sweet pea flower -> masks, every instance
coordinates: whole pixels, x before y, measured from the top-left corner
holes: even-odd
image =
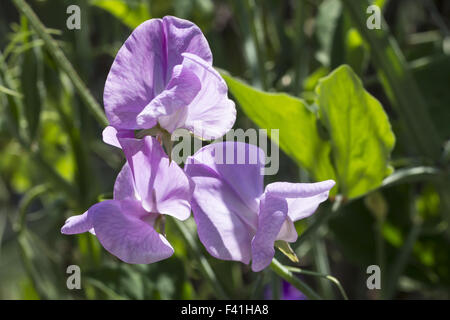
[[[184,128],[204,139],[211,140],[222,136],[233,126],[236,116],[235,103],[227,97],[228,88],[224,80],[212,66],[212,54],[207,41],[199,28],[192,22],[174,17],[167,16],[162,19],[150,19],[138,26],[125,42],[118,52],[106,80],[104,91],[104,104],[106,115],[112,127],[107,127],[103,134],[105,142],[120,146],[115,134],[131,136],[135,130],[150,129],[158,125],[169,133],[179,128]]]
[[[191,204],[198,231],[199,238],[209,253],[219,259],[240,261],[248,265],[252,259],[252,270],[256,272],[266,268],[271,262],[275,254],[274,245],[275,241],[280,240],[288,242],[295,242],[298,236],[293,222],[311,216],[319,205],[328,198],[329,191],[336,183],[332,180],[314,183],[297,183],[277,182],[268,184],[263,191],[263,172],[265,161],[264,152],[256,146],[238,142],[226,142],[207,145],[186,160],[185,171],[195,184],[195,188]]]
[[[155,228],[164,215],[169,215],[181,220],[187,219],[190,215],[191,208],[190,203],[193,191],[193,184],[180,167],[174,162],[170,162],[162,147],[154,137],[148,136],[141,140],[130,138],[119,138],[119,142],[125,154],[127,161],[119,173],[115,182],[113,200],[106,200],[92,206],[84,214],[70,217],[65,223],[61,230],[62,234],[76,234],[89,231],[95,235],[106,250],[125,262],[135,264],[156,262],[170,257],[173,253],[173,248],[164,236],[157,232]]]

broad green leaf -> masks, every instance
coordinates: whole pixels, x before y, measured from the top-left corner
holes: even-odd
[[[331,147],[329,142],[321,138],[319,134],[318,123],[316,115],[309,109],[304,101],[289,95],[282,93],[269,93],[257,90],[241,82],[226,74],[222,74],[227,83],[232,94],[248,117],[260,127],[268,130],[270,136],[270,129],[279,129],[279,146],[285,153],[296,161],[301,166],[316,180],[334,179],[335,175],[330,160],[330,155]]]
[[[137,2],[134,4],[130,4],[126,2],[118,0],[91,0],[91,4],[107,11],[116,17],[126,25],[132,29],[136,28],[140,24],[146,20],[151,19],[149,6],[148,6],[147,2]]]
[[[329,132],[332,146],[332,157],[338,181],[340,185],[340,193],[349,198],[354,198],[362,195],[380,186],[385,176],[389,175],[393,171],[388,163],[390,155],[395,143],[395,138],[388,118],[380,102],[365,90],[360,80],[349,66],[345,65],[338,68],[329,75],[321,80],[316,88],[317,100],[321,120]]]

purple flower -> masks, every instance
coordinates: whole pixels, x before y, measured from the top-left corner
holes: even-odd
[[[307,298],[304,294],[288,282],[284,280],[281,280],[281,294],[280,299],[283,300],[306,300]],[[265,290],[264,291],[264,299],[269,300],[273,299],[273,294],[271,286],[267,286]]]
[[[206,39],[199,28],[192,22],[174,17],[167,16],[162,19],[151,19],[143,23],[135,29],[120,49],[113,63],[106,81],[104,92],[104,104],[107,117],[113,129],[109,128],[104,134],[105,142],[119,146],[114,136],[114,130],[130,135],[136,130],[149,129],[158,124],[170,133],[179,128],[184,128],[205,139],[214,139],[222,136],[234,125],[236,114],[234,102],[227,97],[227,85],[212,65],[212,54]]]
[[[263,191],[263,178],[262,171],[265,161],[264,152],[256,146],[237,142],[224,142],[206,146],[187,159],[185,171],[195,183],[194,195],[191,204],[198,230],[199,238],[210,254],[219,259],[240,261],[247,264],[252,260],[252,270],[260,271],[269,265],[275,254],[274,243],[277,239],[293,243],[298,237],[294,224],[295,221],[305,218],[314,213],[320,203],[328,198],[329,191],[336,183],[332,180],[315,183],[296,183],[278,182],[269,184]],[[231,165],[229,159],[234,160]]]
[[[141,140],[129,138],[119,138],[120,144],[125,154],[127,161],[115,180],[113,200],[107,200],[96,204],[89,208],[84,214],[70,217],[60,231],[64,234],[75,234],[89,231],[95,234],[105,249],[127,263],[151,263],[170,257],[173,253],[173,249],[165,237],[155,230],[155,224],[167,214],[181,220],[187,219],[190,215],[190,202],[193,191],[193,184],[177,164],[169,161],[161,146],[155,138],[148,136]]]

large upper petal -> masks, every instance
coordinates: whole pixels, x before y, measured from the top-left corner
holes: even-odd
[[[136,196],[142,203],[143,208],[149,212],[156,212],[173,216],[181,220],[187,219],[190,214],[190,202],[193,190],[193,186],[189,179],[183,171],[174,161],[170,162],[162,147],[154,137],[147,136],[142,139],[128,139],[130,138],[119,139],[128,162],[137,196]],[[122,193],[127,195],[131,194],[131,182],[127,184],[123,182],[123,188],[120,174],[118,178],[120,189],[129,190]],[[125,176],[129,177],[129,173],[123,172],[123,181],[130,181]]]
[[[158,120],[149,115],[170,114],[180,106],[174,102],[179,101],[185,91],[185,86],[170,86],[169,83],[174,72],[174,67],[181,64],[183,59],[182,52],[193,53],[212,65],[212,55],[207,42],[200,29],[192,22],[174,17],[165,17],[161,19],[149,19],[137,27],[128,38],[118,52],[106,80],[104,92],[104,102],[106,114],[111,125],[117,128],[128,129],[142,129],[154,127]],[[167,96],[173,100],[166,106],[156,102],[152,106],[151,101],[159,95],[159,102],[163,98],[167,101]],[[191,75],[178,72],[174,75],[193,80]],[[138,121],[137,115],[147,107],[146,116]],[[168,94],[160,95],[165,89],[169,90]]]
[[[118,52],[112,65],[105,84],[104,93],[104,101],[105,111],[110,124],[117,128],[130,129],[141,129],[136,120],[137,114],[158,94],[165,88],[166,84],[167,70],[167,55],[165,45],[166,40],[163,30],[162,20],[158,19],[151,19],[143,23],[136,28],[128,38]],[[145,124],[151,127],[156,125],[156,120],[151,123]]]
[[[190,53],[195,55],[206,61],[210,65],[212,65],[212,54],[209,45],[200,28],[190,21],[171,16],[165,16],[163,19],[164,31],[166,36],[167,56],[167,70],[172,70],[174,66],[181,64],[183,60],[182,53]]]
[[[320,182],[312,183],[299,183],[277,182],[267,185],[265,189],[265,194],[271,194],[286,199],[288,204],[288,216],[292,221],[296,221],[308,217],[315,212],[320,203],[324,202],[328,198],[329,192],[335,183],[332,179]]]
[[[257,217],[257,213],[250,210],[232,188],[218,175],[207,166],[200,164],[186,164],[185,168],[186,172],[194,182],[195,186],[192,204],[192,208],[197,227],[199,238],[209,253],[213,256],[220,259],[240,261],[244,263],[249,263],[251,255],[251,240],[256,229]]]
[[[193,207],[194,217],[198,227],[198,232],[200,239],[210,254],[218,258],[226,260],[237,260],[248,264],[251,254],[251,240],[256,231],[258,223],[259,198],[262,192],[263,184],[263,178],[261,171],[264,165],[264,155],[258,147],[243,143],[233,142],[211,144],[203,148],[187,159],[185,166],[185,171],[195,183]]]
[[[93,206],[88,210],[88,214],[93,223],[94,229],[97,237],[105,249],[123,261],[128,263],[139,264],[144,264],[156,262],[170,257],[173,253],[173,249],[165,237],[155,231],[153,227],[143,219],[149,214],[142,207],[139,201],[131,200],[106,200]]]
[[[149,128],[148,124],[152,124],[155,119],[159,119],[162,117],[168,117],[181,109],[185,109],[193,100],[200,91],[201,85],[199,78],[196,75],[188,66],[182,65],[176,65],[173,69],[173,74],[166,88],[151,101],[137,116],[137,123],[140,127]],[[167,129],[171,132],[178,128],[176,126],[173,130]]]
[[[185,167],[186,173],[191,176],[189,167],[193,165],[201,165],[216,173],[219,178],[230,186],[230,187],[247,206],[251,211],[256,212],[260,209],[258,200],[263,192],[263,175],[265,156],[263,150],[254,145],[248,144],[241,142],[226,141],[221,143],[214,143],[204,147],[199,150],[192,156],[188,158]]]
[[[234,102],[228,98],[228,88],[225,82],[217,71],[208,63],[196,55],[185,53],[184,56],[183,64],[192,70],[199,79],[201,84],[201,90],[188,106],[186,110],[186,118],[183,127],[189,130],[202,139],[210,140],[222,137],[226,133],[232,128],[236,119],[236,110]]]
[[[260,271],[268,266],[271,262],[275,254],[274,243],[287,217],[288,207],[286,200],[273,195],[269,194],[264,194],[261,198],[259,215],[258,228],[256,233],[252,241],[252,270],[256,272]]]

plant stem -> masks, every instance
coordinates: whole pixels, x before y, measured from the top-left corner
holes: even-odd
[[[319,237],[316,233],[313,238],[312,243],[313,241],[313,255],[315,267],[320,273],[325,274],[330,274],[330,269],[328,257],[326,247],[323,239]],[[331,286],[329,282],[324,279],[318,278],[319,286],[321,295],[327,299],[334,299],[334,294]]]
[[[421,230],[422,224],[419,219],[416,218],[404,244],[401,249],[400,253],[394,262],[388,279],[385,283],[385,290],[382,290],[382,298],[388,300],[393,298],[395,291],[397,287],[398,281],[407,263],[411,253],[414,245],[420,234]]]
[[[286,270],[287,269],[292,272],[307,275],[324,278],[334,283],[338,288],[341,294],[345,300],[348,300],[348,297],[344,289],[340,283],[338,279],[330,275],[316,272],[302,269],[300,268],[286,266]]]
[[[57,64],[69,77],[85,103],[89,110],[100,124],[103,126],[107,126],[108,122],[102,110],[102,108],[90,92],[58,45],[47,31],[46,28],[28,4],[23,0],[12,0],[18,11],[28,18],[31,25],[38,35],[44,42],[50,55],[52,56]]]
[[[332,216],[337,212],[338,212],[342,205],[343,201],[343,200],[342,196],[338,195],[337,197],[336,195],[336,200],[333,205],[331,210],[324,211],[320,213],[312,223],[300,236],[296,244],[296,247],[299,247],[306,239],[312,235],[318,230],[320,226],[325,225],[330,218]]]
[[[321,297],[311,288],[292,273],[286,266],[282,265],[279,261],[274,258],[270,265],[271,269],[279,276],[288,282],[303,293],[308,299],[313,300],[321,300]]]
[[[213,288],[219,299],[225,300],[229,298],[219,281],[211,266],[204,255],[200,251],[194,239],[185,224],[176,219],[172,219],[175,225],[185,239],[192,252],[200,263],[201,270],[204,275],[208,280]]]
[[[17,232],[23,232],[21,231],[25,228],[26,220],[26,216],[27,210],[32,201],[37,198],[43,194],[48,190],[48,186],[44,184],[42,185],[38,185],[30,189],[24,196],[21,200],[19,206],[19,216],[16,227]]]
[[[408,129],[407,132],[411,137],[413,142],[417,145],[420,152],[431,159],[436,160],[440,156],[441,150],[442,142],[434,126],[428,113],[427,106],[418,86],[395,39],[390,35],[387,24],[383,21],[381,29],[370,30],[366,24],[367,17],[366,12],[369,2],[365,1],[343,0],[343,3],[354,23],[361,34],[369,44],[372,50],[373,56],[373,61],[378,70],[381,77],[382,83],[388,96],[396,110],[400,118],[405,124]]]

